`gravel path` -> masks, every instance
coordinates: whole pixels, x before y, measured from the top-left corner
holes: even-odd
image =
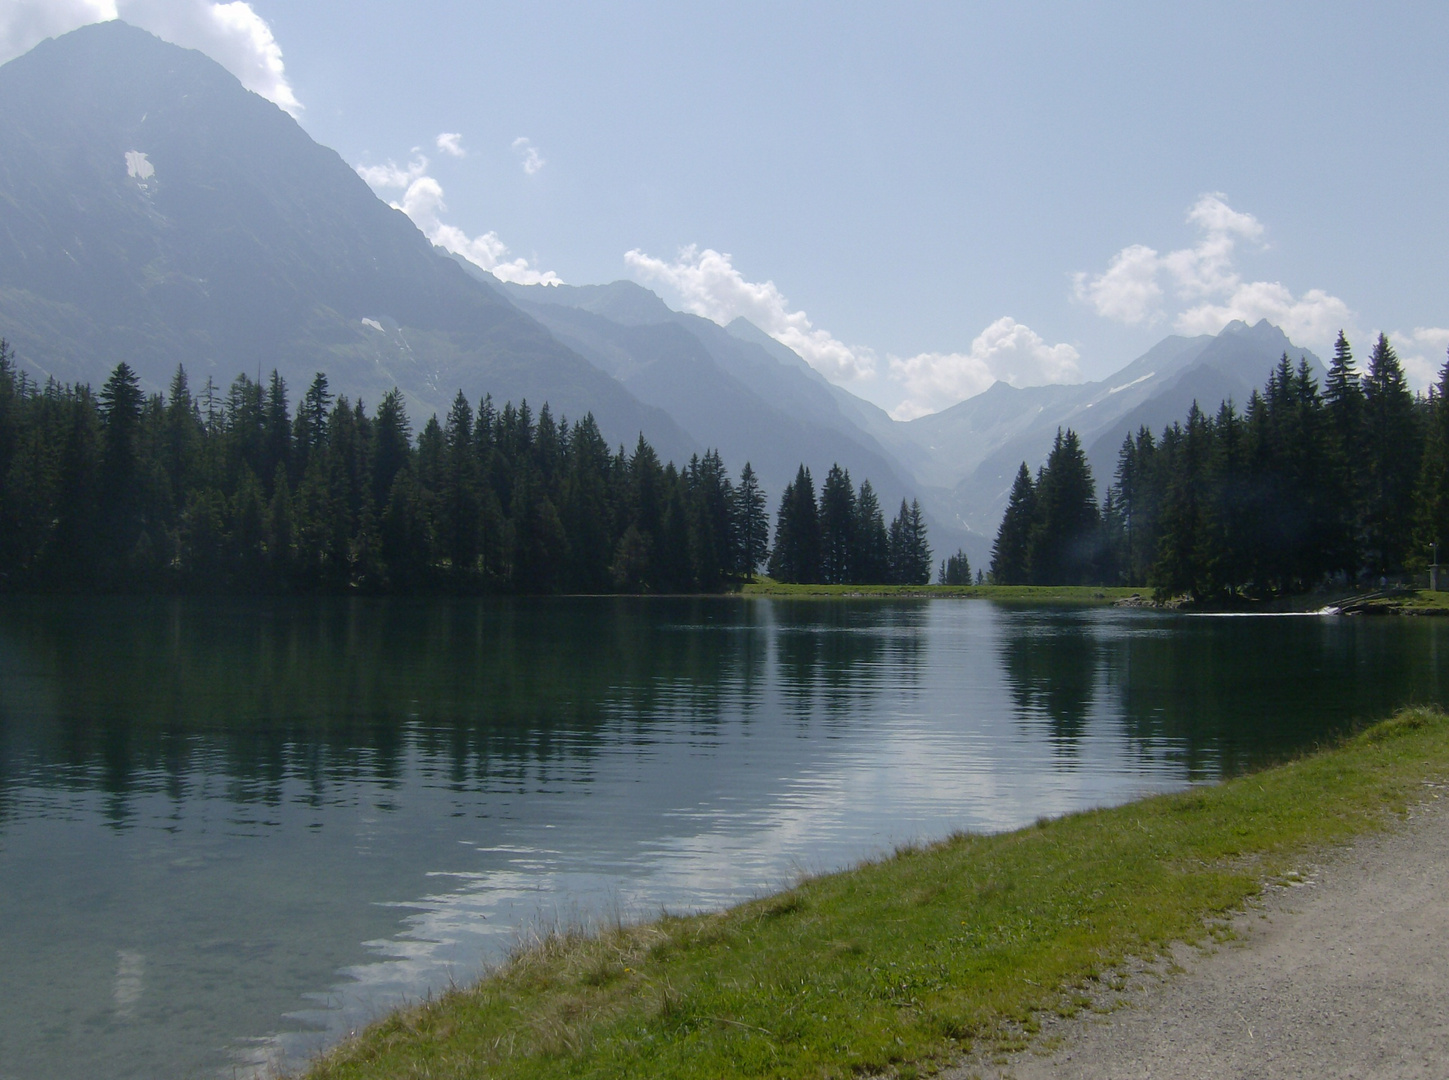
[[[1368,838],[1308,869],[1295,887],[1274,887],[1234,922],[1238,939],[1213,950],[1180,949],[1175,959],[1186,970],[1163,977],[1136,978],[1110,1011],[1086,1011],[1075,1019],[1047,1024],[1035,1048],[1000,1061],[971,1061],[942,1075],[952,1078],[1138,1080],[1142,1078],[1449,1078],[1449,813],[1438,793],[1402,827]]]

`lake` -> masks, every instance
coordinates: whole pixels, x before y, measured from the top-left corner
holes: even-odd
[[[1006,830],[1042,817],[1205,782],[1284,757],[1409,702],[1441,702],[1449,685],[1449,619],[1314,617],[1200,617],[1127,609],[1006,606],[983,600],[564,599],[464,600],[10,599],[0,600],[0,1079],[231,1077],[268,1063],[292,1065],[391,1006],[474,976],[530,934],[554,926],[719,907],[908,843],[961,830]]]

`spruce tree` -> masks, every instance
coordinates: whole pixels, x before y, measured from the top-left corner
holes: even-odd
[[[822,487],[819,510],[820,532],[820,580],[827,584],[843,584],[855,580],[856,528],[856,514],[855,495],[848,472],[833,464]]]
[[[862,480],[856,500],[855,547],[852,576],[853,582],[863,584],[884,584],[890,581],[890,550],[888,533],[878,498],[869,480]]]
[[[741,472],[739,483],[735,491],[735,532],[738,553],[736,572],[752,578],[764,562],[769,552],[769,524],[766,499],[751,464],[746,462]]]
[[[968,558],[959,547],[957,552],[942,562],[940,570],[939,583],[943,585],[969,585],[973,582]]]
[[[1035,490],[1035,511],[1028,544],[1028,560],[1031,582],[1038,584],[1082,584],[1093,577],[1100,539],[1100,517],[1095,498],[1095,488],[1090,469],[1076,433],[1069,428],[1064,432],[1059,429],[1051,452],[1038,478]]]
[[[932,555],[926,536],[926,530],[918,501],[912,500],[909,506],[903,498],[900,509],[889,530],[891,583],[906,585],[924,585],[930,582]]]
[[[1428,409],[1427,431],[1417,493],[1416,554],[1432,559],[1437,545],[1441,559],[1449,557],[1449,360],[1445,361],[1437,387],[1431,387]]]
[[[1364,467],[1366,551],[1373,569],[1380,574],[1399,572],[1410,552],[1409,543],[1413,533],[1414,516],[1413,497],[1420,470],[1421,437],[1418,429],[1413,398],[1396,354],[1385,335],[1380,334],[1370,359],[1368,372],[1364,382]]]
[[[1027,583],[1030,576],[1029,549],[1032,528],[1036,513],[1036,489],[1027,463],[1022,461],[1009,496],[1007,507],[993,545],[991,572],[993,584],[1014,585]]]
[[[471,406],[460,389],[448,414],[443,434],[445,449],[441,495],[442,524],[445,552],[455,575],[471,575],[477,568],[479,552],[480,498],[480,479],[473,439]]]
[[[819,581],[820,552],[820,534],[818,512],[813,483],[809,470],[801,463],[794,480],[787,485],[778,511],[774,545],[769,562],[770,576],[780,581],[800,583],[815,583]]]
[[[103,426],[103,445],[100,472],[100,514],[106,534],[102,542],[109,557],[118,562],[127,561],[143,527],[140,517],[141,500],[140,425],[144,397],[139,385],[139,379],[126,363],[119,363],[97,397]]]

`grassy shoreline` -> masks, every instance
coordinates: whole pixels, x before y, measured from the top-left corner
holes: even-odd
[[[1347,615],[1449,615],[1449,592],[1432,592],[1426,589],[1395,588],[1380,592],[1326,591],[1245,603],[1237,609],[1211,604],[1199,606],[1155,602],[1150,587],[1065,586],[931,585],[910,586],[890,585],[833,585],[781,583],[765,578],[742,585],[736,595],[780,599],[826,599],[975,598],[1010,604],[1108,606],[1120,604],[1189,612],[1239,611],[1265,613],[1294,613],[1315,612],[1329,606],[1339,607]]]
[[[832,585],[783,583],[762,579],[742,585],[739,595],[747,597],[766,597],[786,599],[911,598],[980,598],[1006,602],[1045,604],[1109,605],[1136,596],[1149,596],[1151,591],[1137,588],[1083,586],[932,585]]]
[[[523,951],[480,983],[393,1014],[328,1053],[306,1075],[313,1080],[382,1077],[655,1077],[920,1075],[977,1045],[1009,1042],[1034,1029],[1035,1015],[1080,1007],[1097,978],[1130,956],[1156,957],[1173,941],[1201,941],[1221,917],[1319,851],[1384,826],[1422,798],[1423,783],[1449,773],[1449,715],[1410,708],[1331,749],[1221,784],[1046,821],[1009,834],[960,836],[802,883],[788,891],[718,913],[553,937]]]

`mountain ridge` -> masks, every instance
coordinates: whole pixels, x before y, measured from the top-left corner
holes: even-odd
[[[210,375],[225,388],[239,372],[278,369],[298,393],[318,369],[351,395],[373,401],[397,384],[417,417],[444,412],[459,388],[473,398],[549,400],[556,414],[592,411],[609,438],[631,442],[643,429],[666,456],[684,456],[698,448],[667,415],[643,405],[517,310],[436,252],[405,214],[384,204],[335,152],[314,142],[291,117],[199,52],[179,48],[117,20],[88,26],[44,42],[0,71],[0,282],[0,326],[32,373],[65,381],[99,383],[118,360],[126,360],[152,390],[164,387],[181,363],[197,385]]]

